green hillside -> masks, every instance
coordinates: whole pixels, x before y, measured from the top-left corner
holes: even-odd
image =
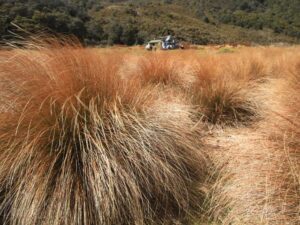
[[[16,24],[30,33],[50,32],[55,33],[72,34],[88,44],[142,44],[150,39],[159,37],[170,33],[175,35],[181,40],[197,44],[222,43],[253,43],[266,44],[278,42],[300,43],[300,35],[299,0],[288,0],[284,1],[276,0],[213,0],[104,0],[54,0],[50,1],[36,0],[21,0],[11,1],[1,0],[0,5],[0,37],[2,41],[9,40],[15,37],[14,33],[19,32],[12,24]]]
[[[198,17],[211,22],[231,24],[242,27],[258,29],[269,28],[278,33],[282,33],[291,36],[300,38],[300,0],[222,0],[194,0],[186,1],[178,0],[174,2],[184,5],[188,3],[190,8],[194,8],[194,11]]]

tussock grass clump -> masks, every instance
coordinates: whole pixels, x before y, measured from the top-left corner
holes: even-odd
[[[218,56],[212,56],[204,59],[200,58],[194,65],[195,80],[191,87],[192,99],[193,104],[198,107],[199,117],[211,123],[216,124],[227,125],[246,124],[257,118],[259,109],[258,100],[256,97],[259,83],[261,83],[265,75],[265,66],[258,61],[252,59],[229,56],[216,57]]]
[[[177,58],[173,55],[167,52],[165,53],[161,52],[157,53],[151,53],[146,55],[139,60],[137,64],[138,64],[138,68],[135,72],[138,77],[142,80],[143,84],[158,85],[172,85],[174,86],[182,84],[182,80],[178,73],[179,69],[183,66]]]
[[[300,220],[300,184],[299,179],[300,175],[299,132],[295,125],[299,123],[294,120],[298,117],[296,114],[287,117],[274,113],[272,117],[273,122],[262,120],[255,129],[243,129],[227,130],[218,134],[216,139],[217,143],[220,148],[214,153],[213,160],[217,168],[217,178],[212,187],[210,199],[207,204],[210,208],[209,214],[212,219],[225,224],[298,224]]]
[[[119,55],[99,53],[92,49],[84,49],[74,46],[63,46],[52,48],[51,46],[27,50],[13,50],[7,56],[6,60],[0,62],[0,79],[3,86],[1,93],[8,107],[0,116],[0,214],[1,224],[17,225],[24,224],[156,224],[167,224],[184,219],[192,214],[193,207],[200,202],[196,184],[204,177],[205,163],[205,155],[201,154],[200,132],[192,126],[190,107],[174,96],[159,97],[154,88],[143,88],[139,80],[121,79],[118,74],[123,61]],[[163,79],[169,80],[168,75],[163,74]]]
[[[250,127],[235,129],[229,128],[216,132],[210,142],[216,149],[212,152],[211,157],[216,168],[216,179],[212,187],[207,205],[210,209],[209,215],[211,219],[223,224],[299,224],[300,218],[300,170],[299,115],[299,79],[300,75],[299,54],[293,54],[293,58],[287,61],[287,55],[280,54],[270,67],[272,80],[265,84],[260,94],[265,101],[261,120],[257,121]],[[274,69],[274,65],[278,69],[277,60],[282,62],[280,70]]]

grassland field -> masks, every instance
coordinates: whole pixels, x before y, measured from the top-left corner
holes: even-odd
[[[265,47],[231,46],[195,46],[182,50],[148,52],[141,47],[84,48],[77,44],[52,41],[44,44],[30,44],[26,47],[0,51],[0,223],[10,225],[34,224],[53,225],[85,224],[164,225],[180,224],[185,225],[231,224],[238,225],[267,225],[300,224],[300,126],[300,46]]]

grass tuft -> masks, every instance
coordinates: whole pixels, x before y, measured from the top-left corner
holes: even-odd
[[[55,43],[55,49],[51,45],[28,50],[16,49],[6,53],[6,60],[2,61],[0,66],[1,94],[8,107],[0,116],[0,212],[1,224],[120,224],[166,224],[176,220],[181,221],[192,215],[194,209],[201,200],[200,193],[196,191],[197,184],[204,176],[206,156],[201,150],[200,130],[193,128],[190,106],[172,96],[161,97],[156,92],[155,88],[143,87],[141,81],[121,78],[119,74],[124,63],[122,54],[101,53],[93,49],[84,49],[79,46],[62,45],[58,48],[59,43]]]

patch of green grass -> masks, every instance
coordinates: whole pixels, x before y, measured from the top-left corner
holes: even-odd
[[[220,49],[219,49],[218,53],[232,53],[236,51],[232,48],[225,47]]]

